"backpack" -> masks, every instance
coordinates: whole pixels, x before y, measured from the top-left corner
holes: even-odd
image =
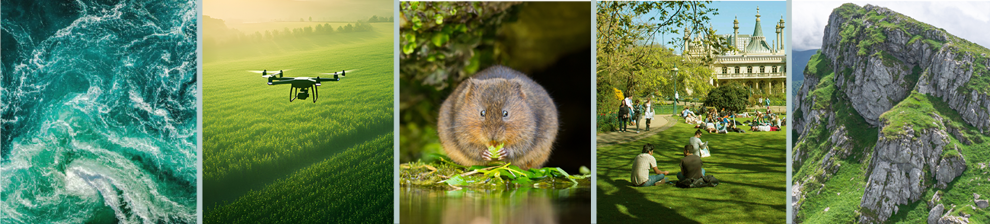
[[[707,175],[700,178],[687,178],[678,181],[675,185],[680,188],[693,188],[710,187],[714,187],[718,185],[719,181],[712,175]]]

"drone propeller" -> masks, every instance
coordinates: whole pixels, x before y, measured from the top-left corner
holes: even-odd
[[[281,70],[273,70],[269,71],[263,70],[248,70],[247,72],[257,73],[260,74],[264,74],[263,77],[278,75],[282,72],[280,71],[288,71],[292,69],[283,69]]]
[[[318,74],[334,75],[338,75],[346,77],[346,73],[350,73],[355,71],[359,71],[356,69],[352,69],[354,70],[344,70],[340,72],[326,73],[320,73]]]

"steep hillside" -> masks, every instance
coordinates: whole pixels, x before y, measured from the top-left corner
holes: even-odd
[[[945,221],[965,219],[977,223],[990,223],[985,200],[974,195],[990,195],[990,177],[986,167],[989,159],[987,131],[990,127],[990,77],[988,49],[883,7],[846,4],[833,10],[825,30],[821,50],[811,57],[804,70],[805,83],[798,89],[793,128],[798,137],[793,149],[794,172],[792,194],[797,220],[801,222],[859,222],[864,223]]]

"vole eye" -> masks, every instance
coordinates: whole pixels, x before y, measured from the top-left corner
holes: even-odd
[[[486,111],[484,110],[483,109],[480,113],[480,114],[483,118],[486,114]]]
[[[504,110],[502,112],[503,117],[508,117],[509,114],[508,111]]]

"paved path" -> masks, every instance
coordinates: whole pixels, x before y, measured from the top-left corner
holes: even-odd
[[[651,122],[651,131],[645,131],[645,119],[641,120],[644,123],[640,125],[640,133],[636,133],[636,126],[634,125],[627,126],[627,132],[598,133],[596,137],[597,146],[600,147],[606,146],[639,140],[648,137],[672,127],[678,121],[669,115],[656,115]]]

